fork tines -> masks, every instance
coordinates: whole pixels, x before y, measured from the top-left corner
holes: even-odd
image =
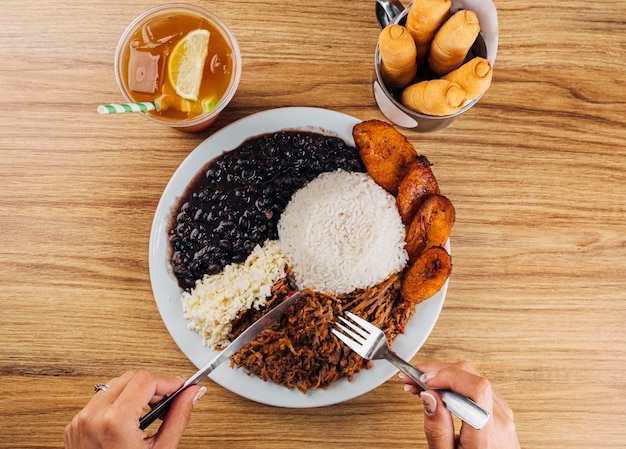
[[[341,322],[336,322],[335,327],[339,329],[344,333],[349,336],[353,339],[362,343],[364,343],[367,337],[366,331],[343,317],[338,317]]]
[[[353,350],[363,356],[364,347],[371,333],[367,328],[374,326],[351,312],[345,312],[345,314],[350,320],[340,316],[337,318],[342,322],[335,322],[335,329],[330,330],[336,336]]]

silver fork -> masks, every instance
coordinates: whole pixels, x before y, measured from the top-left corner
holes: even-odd
[[[384,359],[388,361],[412,379],[423,390],[432,389],[419,379],[424,373],[401,358],[390,348],[385,333],[375,326],[363,319],[350,312],[344,314],[353,321],[340,317],[341,323],[335,323],[336,329],[332,329],[333,334],[362,357],[369,360]],[[483,409],[470,399],[458,393],[448,390],[436,390],[448,409],[462,420],[476,429],[482,429],[489,419],[489,413]]]

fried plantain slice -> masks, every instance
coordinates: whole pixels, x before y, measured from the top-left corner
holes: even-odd
[[[417,157],[416,151],[412,144],[392,125],[383,121],[374,119],[362,122],[354,126],[352,132],[356,147],[367,170],[376,183],[395,196],[406,165]]]
[[[419,156],[409,163],[399,185],[396,201],[398,210],[403,221],[406,224],[410,223],[419,208],[427,196],[439,194],[440,190],[435,177],[431,169],[431,165],[426,156]]]
[[[417,304],[429,298],[438,292],[442,287],[450,275],[452,268],[452,264],[451,257],[443,247],[432,247],[425,251],[407,271],[404,278],[401,290],[401,294],[406,300]]]
[[[409,262],[412,263],[427,249],[434,246],[444,246],[450,235],[452,227],[455,221],[455,210],[453,205],[449,199],[442,195],[430,195],[422,204],[413,218],[407,232],[406,239],[406,249],[409,258]]]

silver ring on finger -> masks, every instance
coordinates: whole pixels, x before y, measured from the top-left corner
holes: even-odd
[[[110,387],[109,386],[108,384],[95,384],[94,386],[94,390],[96,393],[100,391],[108,391],[106,390]]]

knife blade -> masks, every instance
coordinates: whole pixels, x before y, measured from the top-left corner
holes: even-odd
[[[153,422],[167,411],[173,400],[188,387],[197,384],[221,364],[227,360],[238,351],[252,341],[264,330],[280,318],[301,296],[301,292],[295,292],[284,300],[279,304],[256,321],[242,333],[226,348],[193,375],[187,379],[180,388],[154,405],[150,411],[140,418],[139,423],[142,430],[146,428]]]

